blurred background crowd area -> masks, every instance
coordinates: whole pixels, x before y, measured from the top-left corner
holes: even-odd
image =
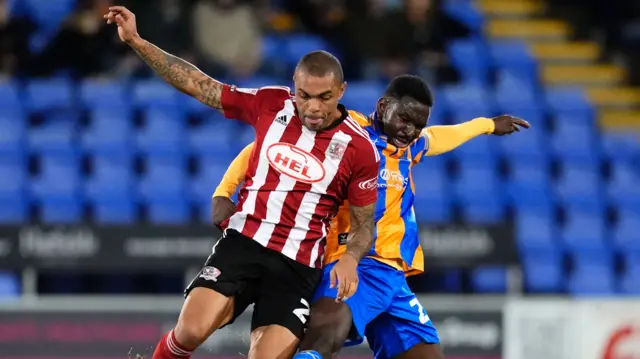
[[[531,122],[533,129],[505,138],[480,137],[447,155],[432,158],[414,170],[416,218],[422,224],[513,224],[527,291],[549,293],[640,293],[640,183],[638,131],[640,127],[639,49],[640,37],[640,6],[637,1],[505,0],[283,0],[279,1],[187,0],[121,1],[136,13],[140,35],[168,52],[192,61],[213,77],[245,87],[279,84],[290,85],[293,68],[302,54],[322,48],[336,53],[344,65],[348,86],[343,102],[347,107],[370,114],[388,79],[405,72],[420,74],[433,85],[437,101],[429,124],[455,124],[477,117],[511,113]],[[185,224],[210,221],[210,196],[232,159],[254,136],[253,129],[222,117],[162,83],[131,50],[119,42],[115,29],[102,22],[111,0],[0,0],[0,177],[0,221],[7,224],[45,223],[50,224]],[[108,278],[47,273],[40,276],[43,293],[144,290],[154,293],[181,291],[183,277],[112,275]],[[430,271],[427,279],[415,280],[416,289],[451,292],[505,292],[508,273],[502,265],[465,270]],[[6,289],[19,291],[19,276],[5,276]]]

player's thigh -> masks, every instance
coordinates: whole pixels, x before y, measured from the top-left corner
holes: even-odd
[[[348,305],[343,302],[336,302],[335,298],[321,297],[312,304],[308,328],[299,346],[301,351],[306,350],[314,350],[324,354],[327,353],[337,354],[343,346],[349,337],[353,327],[351,311]],[[357,336],[357,333],[353,336]]]
[[[185,291],[186,298],[175,332],[178,341],[186,346],[198,345],[202,342],[216,329],[230,323],[252,303],[255,295],[248,284],[259,281],[260,268],[256,264],[260,259],[259,247],[254,249],[253,245],[260,246],[246,238],[237,238],[233,234],[219,240],[201,270],[192,281]]]
[[[315,289],[320,281],[322,274],[321,269],[311,268],[296,262],[275,251],[271,252],[265,259],[265,271],[268,272],[261,282],[261,291],[255,303],[252,320],[252,331],[262,327],[266,327],[275,325],[286,328],[297,338],[302,338],[308,320],[310,309],[310,303]]]
[[[279,325],[268,325],[254,329],[251,333],[251,341],[248,359],[289,359],[294,355],[300,341],[298,337],[292,333],[290,329]]]
[[[330,272],[335,262],[325,267],[323,274],[323,278],[314,295],[314,305],[311,312],[311,321],[309,328],[309,333],[319,324],[328,327],[332,319],[338,317],[341,325],[346,321],[351,326],[343,339],[345,346],[357,345],[363,342],[366,326],[381,313],[385,312],[391,304],[394,293],[404,282],[404,274],[387,265],[370,258],[363,258],[358,265],[359,285],[354,295],[345,301],[346,306],[332,306],[328,303],[335,300],[337,293],[337,287],[331,288],[330,277]],[[320,303],[320,300],[327,303],[316,307],[316,303]],[[348,313],[344,310],[348,308]]]
[[[370,347],[374,352],[376,359],[389,359],[396,358],[401,355],[420,353],[429,355],[422,358],[434,359],[438,358],[440,340],[436,330],[426,311],[415,295],[409,291],[407,286],[404,291],[397,295],[388,310],[369,324],[366,329],[366,336]]]
[[[424,342],[415,345],[406,351],[399,354],[391,359],[442,359],[444,358],[440,344],[429,344]]]

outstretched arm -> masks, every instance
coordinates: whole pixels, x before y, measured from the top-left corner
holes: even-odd
[[[117,24],[120,39],[134,49],[139,56],[162,78],[177,89],[199,100],[207,105],[220,110],[222,109],[221,100],[224,84],[209,77],[193,65],[182,59],[167,53],[144,39],[138,34],[135,15],[125,7],[119,6],[112,6],[104,17],[108,22]]]
[[[426,136],[428,143],[428,150],[426,154],[428,156],[438,155],[452,150],[472,139],[483,134],[491,134],[494,130],[494,120],[487,118],[477,118],[475,119],[458,125],[444,126],[429,126],[423,130],[423,135]]]

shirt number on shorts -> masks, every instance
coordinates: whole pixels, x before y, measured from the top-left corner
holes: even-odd
[[[419,320],[421,324],[426,324],[430,319],[423,307],[419,302],[418,298],[413,298],[410,302],[411,307],[415,307],[417,306],[419,314]]]
[[[307,301],[303,298],[299,301],[305,306],[302,308],[298,308],[293,310],[293,314],[297,316],[303,324],[305,324],[310,313],[310,307]]]

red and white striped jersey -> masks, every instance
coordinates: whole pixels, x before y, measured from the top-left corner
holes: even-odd
[[[379,154],[365,131],[349,116],[347,111],[341,106],[342,118],[327,130],[313,131],[304,127],[298,115],[290,89],[285,87],[266,87],[258,89],[242,89],[225,85],[222,95],[222,106],[226,117],[238,119],[252,125],[256,132],[256,140],[240,195],[236,213],[230,218],[228,226],[268,248],[275,250],[300,263],[312,267],[321,267],[329,221],[335,216],[340,205],[346,200],[354,206],[365,206],[377,202],[377,181]]]

